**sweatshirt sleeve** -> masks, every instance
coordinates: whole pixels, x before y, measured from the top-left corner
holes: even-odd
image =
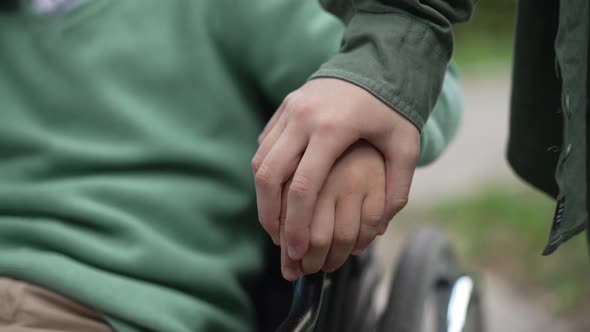
[[[339,19],[324,10],[317,0],[250,0],[246,1],[216,0],[217,16],[212,25],[215,29],[217,38],[222,45],[223,54],[228,60],[228,64],[239,69],[242,78],[251,82],[252,87],[259,91],[274,104],[279,105],[286,95],[302,86],[319,67],[338,52],[344,32],[344,25]]]
[[[450,143],[456,134],[460,124],[463,111],[463,94],[459,79],[454,63],[451,62],[446,71],[441,92],[435,104],[433,111],[424,126],[421,136],[421,151],[418,166],[424,166],[431,163],[441,155]]]
[[[468,20],[472,12],[475,0],[320,0],[323,6],[342,20],[346,25],[343,43],[338,54],[326,61],[311,77],[331,77],[343,79],[362,87],[407,118],[422,130],[440,92],[445,73],[453,48],[452,24]]]

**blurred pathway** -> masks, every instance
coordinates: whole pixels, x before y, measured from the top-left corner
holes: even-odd
[[[447,200],[450,196],[464,194],[477,189],[481,184],[490,183],[512,185],[520,185],[519,181],[510,170],[505,160],[505,146],[508,134],[508,110],[510,83],[508,72],[497,74],[493,77],[478,77],[464,78],[465,96],[465,112],[461,129],[456,138],[443,157],[433,165],[417,171],[414,180],[408,210],[425,207],[443,197]],[[502,279],[493,274],[483,271],[484,304],[486,312],[489,332],[574,332],[563,322],[557,320],[549,314],[552,310],[544,299],[527,296]],[[391,265],[391,258],[398,249],[400,241],[395,239],[395,231],[391,231],[379,245],[378,253],[381,258],[390,257],[383,262]]]
[[[446,197],[475,190],[483,183],[497,182],[504,182],[508,185],[514,184],[517,180],[509,168],[505,160],[505,148],[508,136],[508,122],[509,118],[508,109],[510,82],[508,73],[498,75],[492,78],[487,77],[464,79],[465,108],[461,127],[455,139],[440,159],[430,166],[417,170],[414,179],[410,202],[422,205],[440,197]]]

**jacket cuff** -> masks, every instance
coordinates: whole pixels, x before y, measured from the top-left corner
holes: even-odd
[[[310,79],[324,77],[339,78],[357,85],[365,89],[393,109],[399,112],[408,119],[421,131],[439,95],[452,48],[452,39],[442,40],[427,26],[415,18],[403,13],[386,13],[356,12],[349,22],[340,53],[334,56],[312,75]]]

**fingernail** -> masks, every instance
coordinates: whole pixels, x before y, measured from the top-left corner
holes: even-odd
[[[299,260],[301,258],[300,253],[301,255],[300,249],[294,246],[290,245],[288,247],[288,255],[291,259],[295,260]]]
[[[356,249],[352,251],[352,255],[353,255],[357,256],[362,254],[364,250],[362,249]]]
[[[271,238],[273,242],[276,246],[280,246],[280,242],[278,238],[279,237],[274,236],[272,237]]]
[[[293,269],[286,267],[282,269],[283,275],[283,277],[287,280],[291,281],[295,281],[298,277],[297,273]]]

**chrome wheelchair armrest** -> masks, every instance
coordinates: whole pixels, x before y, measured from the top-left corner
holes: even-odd
[[[313,274],[301,276],[296,282],[294,293],[294,299],[287,318],[280,326],[276,332],[312,332],[315,328],[321,307],[325,288],[329,282],[327,274],[324,272]]]

